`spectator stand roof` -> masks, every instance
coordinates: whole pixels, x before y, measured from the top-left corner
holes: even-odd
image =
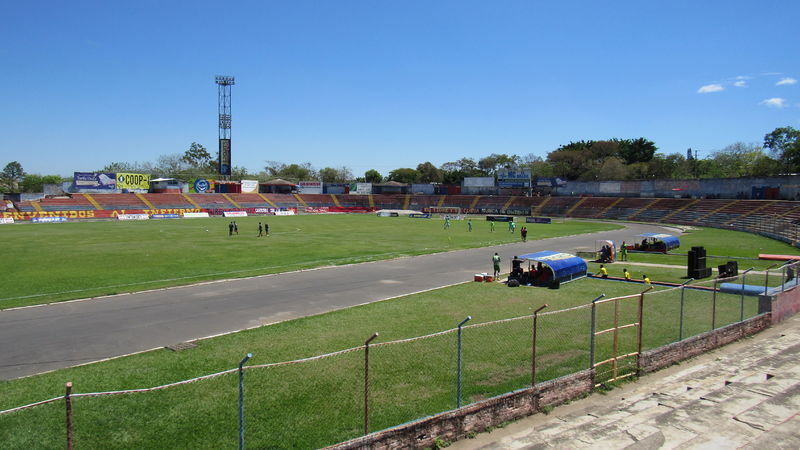
[[[548,267],[553,271],[554,279],[562,283],[574,280],[587,275],[587,263],[581,258],[572,254],[550,251],[540,251],[540,252],[525,254],[519,256],[520,259],[540,262]]]

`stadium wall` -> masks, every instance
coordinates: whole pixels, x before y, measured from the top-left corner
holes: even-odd
[[[603,196],[638,197],[652,197],[671,198],[677,196],[683,197],[700,198],[718,194],[720,198],[761,199],[768,198],[772,194],[768,189],[777,189],[777,199],[791,200],[800,199],[800,175],[787,175],[775,177],[757,177],[712,179],[617,181],[569,181],[563,186],[554,188],[553,193],[558,196],[578,196],[582,195]]]

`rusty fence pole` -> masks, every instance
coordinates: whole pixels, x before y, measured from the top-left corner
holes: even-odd
[[[766,295],[768,291],[768,287],[769,273],[770,269],[774,268],[777,264],[773,264],[766,268],[766,272],[764,288],[764,295]]]
[[[712,325],[711,330],[714,330],[716,327],[716,308],[717,286],[717,282],[716,278],[713,282],[712,299]]]
[[[239,448],[240,450],[244,449],[245,441],[245,429],[244,406],[244,372],[243,367],[246,362],[253,356],[252,353],[247,353],[244,358],[240,362],[238,367],[239,377]]]
[[[532,357],[531,380],[531,386],[534,386],[536,382],[536,354],[537,332],[537,327],[538,313],[545,308],[548,307],[548,304],[544,304],[539,308],[534,311],[533,316],[532,344]]]
[[[461,368],[462,360],[461,356],[462,342],[462,328],[465,323],[471,320],[471,316],[467,316],[463,321],[458,324],[457,343],[457,408],[460,408],[461,404]]]
[[[605,296],[605,294],[602,294],[592,300],[591,305],[591,320],[589,354],[589,369],[592,370],[594,369],[595,358],[596,330],[596,302]]]
[[[640,293],[638,304],[638,316],[637,339],[637,377],[641,374],[640,358],[642,350],[643,342],[643,323],[644,313],[643,315],[644,297],[645,293],[646,293],[653,289],[653,287],[650,287]]]
[[[72,387],[72,382],[67,382],[65,386],[66,388],[65,400],[66,412],[66,430],[67,446],[67,450],[73,450],[73,426],[72,403],[71,399]]]
[[[685,282],[681,284],[681,297],[680,301],[679,324],[679,337],[678,341],[683,340],[684,322],[685,308],[685,286],[695,279],[691,278]]]
[[[743,272],[742,274],[742,278],[740,298],[740,321],[741,323],[744,319],[744,294],[745,280],[747,273],[753,270],[755,268],[751,267]]]
[[[369,423],[369,343],[380,335],[376,331],[372,336],[365,341],[364,364],[364,435],[368,435]]]

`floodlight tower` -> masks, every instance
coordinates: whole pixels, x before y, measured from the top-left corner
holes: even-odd
[[[218,162],[219,174],[226,176],[226,180],[231,174],[231,169],[232,165],[231,158],[231,86],[235,84],[235,80],[233,76],[223,76],[219,75],[215,77],[215,81],[218,86],[219,138],[219,149]]]

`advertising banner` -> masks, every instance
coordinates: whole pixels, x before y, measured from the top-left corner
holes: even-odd
[[[56,223],[67,222],[68,219],[65,217],[58,216],[60,217],[35,217],[31,219],[32,222],[37,223]]]
[[[241,186],[241,193],[258,193],[258,180],[241,180],[240,184]]]
[[[549,224],[552,222],[551,218],[545,217],[527,217],[526,220],[527,223],[536,223]]]
[[[176,219],[180,218],[180,215],[176,214],[153,214],[149,217],[152,219]]]
[[[150,174],[128,173],[116,173],[116,181],[117,189],[129,189],[148,190],[150,186]]]
[[[410,218],[420,218],[429,219],[431,218],[431,214],[427,213],[411,213],[407,216]]]
[[[12,224],[14,223],[14,219],[10,217],[3,217],[1,218],[0,219],[0,224]]]
[[[226,217],[247,217],[248,215],[246,211],[224,211],[223,214]]]
[[[198,178],[196,179],[191,179],[189,182],[189,189],[190,193],[213,193],[215,188],[214,181],[203,178]]]
[[[118,220],[149,220],[150,216],[147,214],[119,214],[117,217]]]
[[[503,188],[526,188],[530,187],[531,174],[529,170],[520,170],[502,169],[497,172],[498,187]]]
[[[302,181],[298,183],[299,189],[299,193],[304,194],[323,194],[323,186],[322,182],[318,181]]]
[[[219,139],[219,173],[222,175],[231,175],[231,139]]]
[[[352,190],[351,189],[351,193],[353,193],[360,195],[368,195],[372,193],[372,183],[356,183],[356,188],[354,193]]]
[[[116,174],[112,173],[75,172],[74,171],[73,183],[75,188],[79,190],[84,189],[103,189],[108,190],[117,189],[116,184]]]
[[[209,214],[206,212],[185,212],[187,213],[183,213],[183,217],[186,218],[208,218]]]
[[[296,209],[292,208],[291,208],[287,210],[280,210],[275,212],[275,215],[280,216],[286,216],[295,215],[296,213]]]

